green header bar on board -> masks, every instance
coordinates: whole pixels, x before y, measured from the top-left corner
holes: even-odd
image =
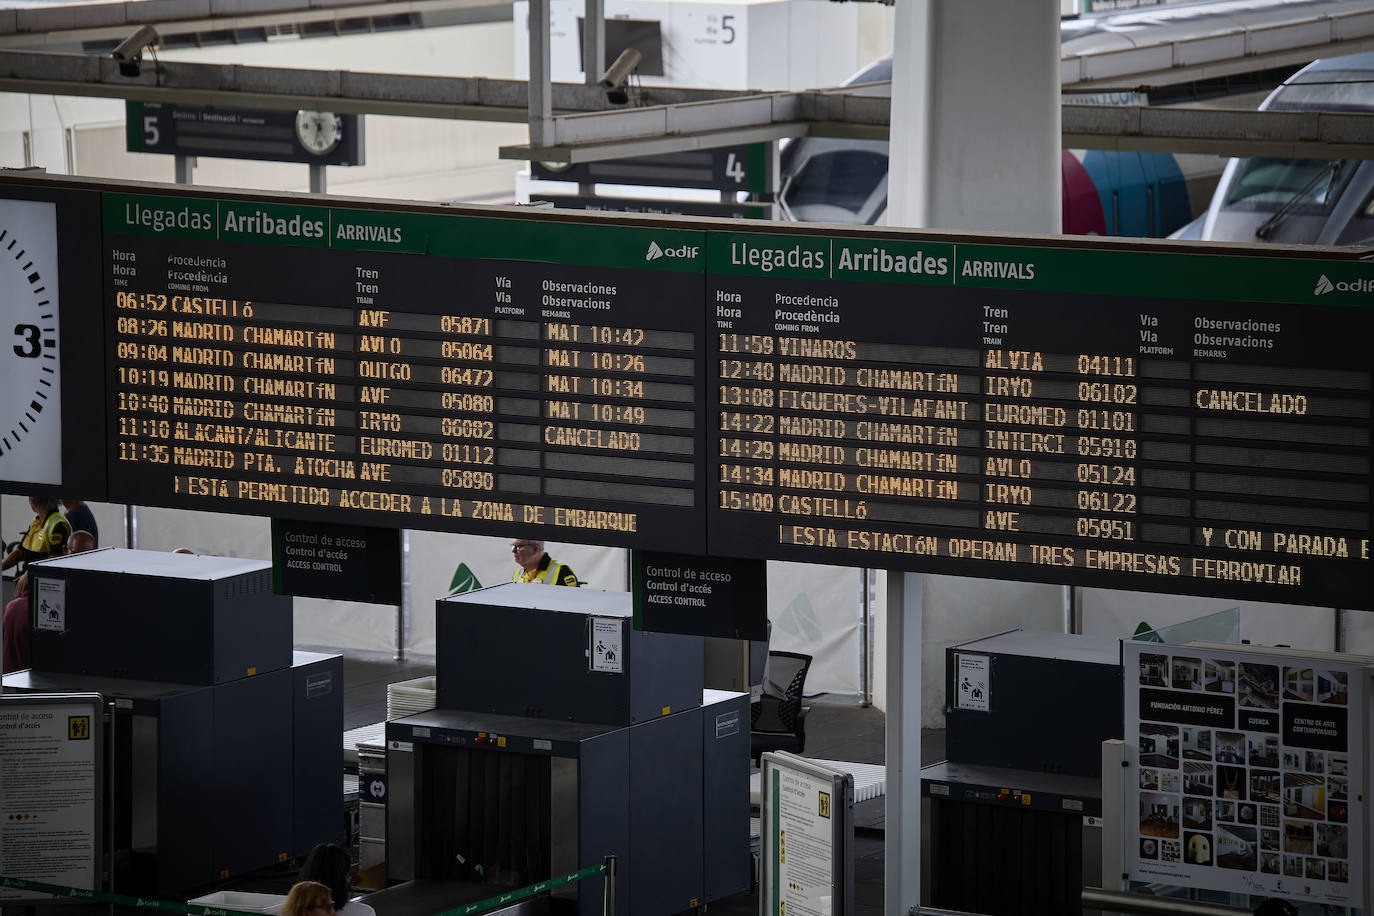
[[[882,235],[867,237],[713,231],[403,211],[369,210],[286,203],[109,193],[103,196],[103,226],[106,233],[442,256],[723,275],[1189,299],[1374,306],[1374,263],[1350,260],[1251,257],[1213,253],[1041,247],[906,239]]]
[[[909,284],[1169,298],[1374,306],[1374,264],[1366,262],[1230,256],[1224,254],[1039,247],[895,240],[882,237],[869,238],[710,232],[706,264],[711,274]]]
[[[103,196],[103,230],[109,234],[152,235],[178,239],[211,240],[367,251],[385,251],[453,257],[525,261],[584,266],[701,273],[705,263],[705,231],[690,229],[666,229],[436,213],[357,209],[174,196],[149,196],[108,193]]]

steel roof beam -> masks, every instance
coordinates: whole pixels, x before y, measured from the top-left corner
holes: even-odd
[[[107,55],[87,55],[39,51],[0,50],[0,91],[89,96],[248,108],[289,109],[322,109],[345,113],[368,113],[399,116],[526,122],[528,89],[526,81],[467,77],[442,77],[368,73],[346,70],[314,70],[143,59],[142,73],[134,78],[120,75],[117,63]],[[605,109],[605,94],[601,87],[562,83],[553,85],[554,111],[579,112]],[[644,91],[654,103],[676,105],[752,94],[717,90],[656,87]]]
[[[760,99],[636,109],[630,112],[598,112],[554,117],[552,143],[545,146],[512,146],[501,149],[502,158],[573,162],[672,152],[799,135],[887,139],[889,99],[869,96],[842,96],[829,92],[778,94]],[[1062,144],[1069,148],[1248,156],[1261,155],[1318,158],[1374,159],[1374,113],[1229,110],[1068,104],[1061,106]]]
[[[1224,156],[1267,156],[1334,159],[1374,159],[1374,112],[1285,111],[1065,105],[1061,109],[1064,147],[1155,152],[1213,154]]]
[[[112,57],[0,49],[0,91],[92,96],[243,108],[314,109],[399,116],[526,122],[528,89],[525,81],[478,78],[436,77],[145,60],[140,76],[124,77]],[[605,111],[605,94],[599,87],[562,83],[553,85],[553,143],[541,147],[517,146],[502,150],[505,157],[573,162],[809,135],[886,139],[891,104],[878,83],[849,89],[767,93],[654,87],[636,90],[635,106]],[[1374,114],[1338,112],[1268,112],[1068,104],[1062,107],[1063,143],[1069,147],[1147,151],[1374,159]]]
[[[0,10],[0,47],[40,48],[84,42],[121,39],[139,25],[152,24],[164,34],[181,34],[372,17],[387,17],[406,14],[424,15],[457,10],[509,7],[512,0],[123,0],[119,2],[54,5]]]

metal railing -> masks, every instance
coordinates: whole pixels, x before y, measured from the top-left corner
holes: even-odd
[[[1253,910],[1216,904],[1106,890],[1093,887],[1085,887],[1080,896],[1085,909],[1091,908],[1106,913],[1141,914],[1145,916],[1217,916],[1250,916]]]

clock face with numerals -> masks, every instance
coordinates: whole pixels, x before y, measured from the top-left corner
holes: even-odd
[[[61,415],[56,204],[40,201],[0,200],[0,479],[29,483],[56,484],[61,482]]]
[[[308,152],[318,155],[323,155],[333,150],[342,141],[342,119],[337,115],[330,112],[301,110],[296,115],[296,133],[301,144]]]

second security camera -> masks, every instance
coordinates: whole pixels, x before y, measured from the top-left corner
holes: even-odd
[[[142,51],[146,48],[157,43],[159,35],[151,25],[143,25],[127,38],[119,43],[111,53],[111,57],[119,63],[120,73],[125,76],[134,77],[139,75]]]
[[[639,66],[643,55],[638,49],[626,48],[615,60],[600,78],[599,83],[607,92],[607,100],[613,104],[625,104],[628,100],[628,94],[625,88],[629,76]]]

